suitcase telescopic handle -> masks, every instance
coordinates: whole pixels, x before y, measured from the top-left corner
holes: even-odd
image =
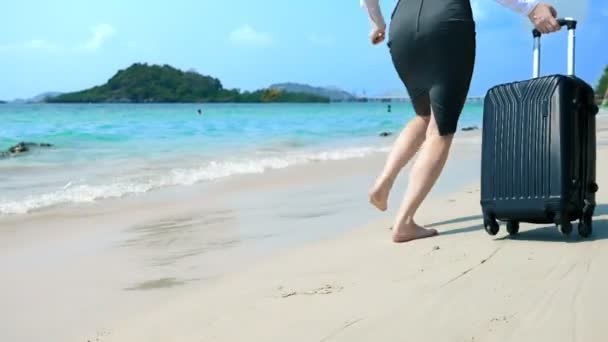
[[[561,18],[556,20],[561,27],[566,26],[568,29],[568,60],[567,64],[568,70],[568,75],[572,76],[575,75],[575,32],[577,24],[577,21],[572,18]],[[533,78],[536,78],[540,76],[540,48],[541,32],[535,28],[532,31],[534,39],[533,56]]]

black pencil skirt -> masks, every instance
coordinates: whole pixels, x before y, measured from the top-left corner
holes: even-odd
[[[400,0],[392,13],[388,36],[388,45],[394,66],[410,97],[417,115],[427,116],[433,113],[438,126],[439,132],[442,136],[454,134],[467,97],[474,67],[476,48],[476,38],[475,25],[469,0]]]

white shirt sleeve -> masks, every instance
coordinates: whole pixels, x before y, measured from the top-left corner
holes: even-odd
[[[360,0],[360,4],[362,7],[367,9],[371,22],[375,29],[385,29],[386,25],[381,9],[379,5],[379,0]]]
[[[360,5],[367,10],[374,29],[385,29],[386,25],[381,9],[379,5],[379,0],[360,0]],[[532,10],[539,4],[539,0],[494,0],[504,6],[520,14],[528,16]]]
[[[539,0],[495,0],[500,4],[520,14],[528,16],[532,10],[539,4]]]

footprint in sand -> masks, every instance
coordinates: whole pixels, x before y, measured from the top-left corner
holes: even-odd
[[[278,289],[281,293],[280,298],[286,298],[298,295],[323,295],[332,294],[336,292],[340,292],[344,288],[341,286],[327,284],[322,287],[311,290],[305,291],[298,291],[286,290],[281,286],[278,287]]]
[[[87,342],[101,342],[103,339],[103,337],[106,337],[110,335],[110,332],[105,330],[101,330],[96,333],[96,338],[94,339],[87,339]]]
[[[508,317],[507,316],[497,317],[491,319],[490,322],[491,325],[502,324],[509,324],[510,322],[509,320],[515,316],[516,315],[512,315]],[[493,330],[492,326],[488,328],[489,330],[490,331],[494,331]]]
[[[492,323],[498,323],[503,322],[508,323],[508,319],[507,316],[502,316],[504,317],[493,318],[489,321]]]

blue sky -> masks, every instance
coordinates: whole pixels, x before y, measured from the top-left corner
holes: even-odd
[[[371,46],[368,40],[369,25],[366,14],[359,6],[359,0],[176,0],[170,1],[144,0],[21,0],[4,2],[0,23],[0,99],[27,98],[46,91],[75,91],[103,83],[118,70],[136,62],[168,64],[184,69],[193,68],[202,73],[218,77],[228,88],[257,89],[277,82],[292,81],[320,85],[334,85],[356,93],[378,94],[403,92],[403,87],[394,71],[386,45]],[[477,58],[470,96],[482,95],[494,84],[531,77],[531,38],[526,20],[491,0],[472,0],[477,24]],[[569,0],[554,0],[560,15],[574,15],[583,20],[577,32],[577,75],[595,85],[603,68],[608,64],[608,0],[573,1]],[[543,44],[543,73],[565,72],[565,31],[545,37]],[[381,0],[384,13],[388,18],[396,0]]]

